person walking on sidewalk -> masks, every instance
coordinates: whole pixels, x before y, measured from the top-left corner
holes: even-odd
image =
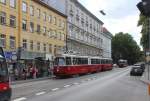
[[[33,79],[36,79],[37,78],[38,70],[36,67],[36,66],[31,67],[33,68],[32,71],[32,75]]]

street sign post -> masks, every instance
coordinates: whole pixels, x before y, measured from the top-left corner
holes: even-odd
[[[148,44],[149,48],[150,51],[150,0],[143,0],[137,4],[137,8],[140,10],[141,14],[147,17],[149,17],[148,22],[147,32],[149,36]],[[149,81],[150,72],[149,74],[150,70],[149,72],[150,68],[150,62],[148,59],[148,79]],[[150,83],[148,86],[149,96],[150,94]],[[148,53],[147,51],[146,56],[150,57],[149,51]]]

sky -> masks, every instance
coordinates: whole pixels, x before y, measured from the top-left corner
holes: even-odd
[[[137,24],[139,17],[140,12],[136,6],[139,1],[140,3],[140,0],[79,0],[85,7],[95,15],[103,22],[104,22],[104,26],[114,35],[116,34],[114,33],[122,32],[131,34],[134,39],[138,44],[139,46],[140,44],[140,40],[141,36],[140,31],[141,31],[141,27],[137,27]],[[103,15],[98,11],[103,10],[106,14],[105,16]]]

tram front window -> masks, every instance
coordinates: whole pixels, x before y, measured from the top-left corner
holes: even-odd
[[[56,58],[55,61],[55,65],[62,66],[66,65],[65,64],[65,62],[64,58]]]
[[[4,58],[0,58],[0,82],[7,82],[8,80],[8,72],[6,62]]]

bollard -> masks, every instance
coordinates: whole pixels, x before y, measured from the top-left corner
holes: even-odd
[[[148,84],[148,92],[150,96],[150,84]]]

